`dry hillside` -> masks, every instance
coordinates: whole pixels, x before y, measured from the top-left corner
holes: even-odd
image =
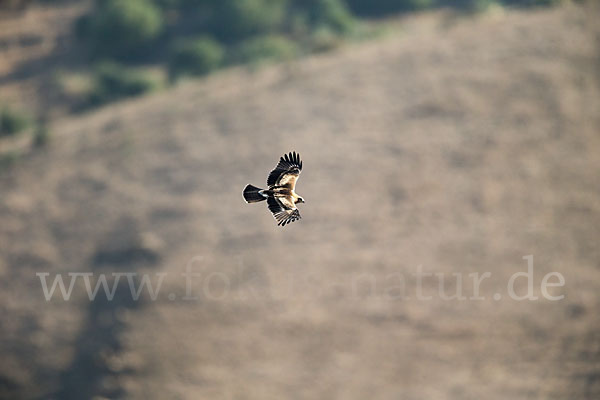
[[[0,173],[0,398],[267,399],[600,399],[600,81],[599,8],[569,5],[559,8],[450,20],[439,14],[425,14],[400,21],[402,29],[393,35],[294,63],[251,71],[231,70],[198,82],[185,82],[173,90],[53,123],[52,144]],[[263,205],[245,205],[240,194],[245,183],[262,184],[278,156],[294,149],[302,155],[305,167],[297,188],[308,203],[301,205],[302,220],[280,229]],[[47,303],[37,273],[51,274],[128,272],[166,274],[158,298],[133,301],[126,285],[119,286],[114,300],[88,300],[83,283],[76,284],[70,302],[56,295]],[[418,269],[443,275],[447,294],[456,288],[454,273],[464,278],[464,295],[473,296],[469,273],[491,273],[479,290],[485,300],[445,300],[437,294],[439,275],[424,277],[425,300],[416,298]],[[526,255],[534,255],[534,302],[509,299],[506,285],[513,273],[527,270]],[[544,275],[555,270],[565,277],[565,286],[550,291],[564,300],[546,301],[539,288]],[[190,261],[201,276],[193,279],[194,300],[184,299],[187,283],[181,275]],[[519,295],[527,289],[523,279],[516,280]],[[395,299],[402,278],[405,296]]]
[[[89,0],[41,2],[31,4],[19,11],[5,9],[7,0],[0,0],[0,105],[10,105],[14,108],[25,111],[33,116],[48,116],[65,114],[70,107],[60,82],[62,76],[68,76],[68,70],[82,68],[84,49],[77,45],[72,31],[74,22],[89,6]]]

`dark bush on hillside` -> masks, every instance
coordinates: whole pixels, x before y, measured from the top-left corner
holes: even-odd
[[[207,6],[211,7],[220,0],[153,0],[155,4],[161,8],[166,9],[191,9],[196,8],[200,6]]]
[[[159,9],[149,0],[103,0],[97,2],[97,9],[91,14],[79,20],[76,26],[77,33],[87,38],[94,56],[108,56],[125,59],[139,56],[148,51],[149,46],[160,34],[163,28],[163,17]]]
[[[46,124],[42,123],[36,127],[36,129],[34,133],[32,145],[36,148],[41,148],[47,146],[50,140],[50,132]]]
[[[455,8],[469,12],[481,12],[486,10],[490,6],[495,3],[499,2],[495,0],[442,0],[438,0],[440,6],[454,7]]]
[[[6,169],[8,169],[12,167],[18,162],[21,155],[18,152],[14,151],[8,151],[10,152],[0,153],[0,172]]]
[[[403,12],[429,8],[436,5],[436,0],[371,0],[367,1],[361,0],[345,0],[350,8],[356,15],[363,16],[374,16],[374,17]]]
[[[28,117],[24,114],[5,106],[0,109],[0,136],[10,136],[18,133],[25,129],[29,126],[30,121]]]
[[[286,15],[287,0],[221,0],[219,1],[214,1],[213,12],[212,31],[221,39],[227,41],[238,41],[253,35],[269,33],[275,31],[283,26]]]
[[[265,61],[270,61],[287,60],[292,58],[297,54],[297,49],[294,42],[282,36],[276,35],[268,35],[266,36],[261,36],[246,40],[237,47],[234,53],[234,61],[240,63],[257,63]]]
[[[310,38],[310,50],[316,52],[324,52],[332,50],[340,46],[343,40],[340,36],[333,32],[329,29],[325,27],[321,27],[314,30]]]
[[[104,62],[99,65],[95,68],[93,86],[88,97],[89,106],[96,106],[117,100],[123,98],[137,96],[153,90],[156,86],[155,82],[147,76],[131,69],[126,68],[117,64]]]
[[[347,33],[351,31],[355,24],[355,20],[343,0],[306,0],[301,3],[307,10],[311,25],[317,29],[325,27],[337,33]]]
[[[437,0],[437,6],[449,7],[472,12],[484,11],[490,6],[494,4],[500,4],[506,6],[522,7],[543,6],[555,5],[561,2],[563,0]]]
[[[216,69],[222,64],[224,57],[224,51],[221,45],[217,42],[207,37],[192,39],[183,39],[176,42],[172,48],[169,63],[169,75],[172,81],[181,75],[194,75],[199,76],[207,74]]]
[[[522,6],[526,7],[530,6],[534,6],[553,5],[557,4],[561,2],[561,0],[504,0],[501,2],[507,5]]]

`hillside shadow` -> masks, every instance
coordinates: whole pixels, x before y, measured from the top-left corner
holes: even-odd
[[[60,399],[124,398],[125,393],[119,378],[136,373],[132,368],[123,364],[122,356],[126,348],[122,337],[128,326],[127,320],[132,312],[136,312],[143,308],[146,302],[143,296],[134,299],[129,279],[119,279],[112,299],[101,289],[87,307],[84,325],[74,342],[75,353],[72,362],[59,374],[59,389],[49,398]],[[106,274],[110,289],[114,281],[109,278],[113,272],[136,272],[142,268],[153,267],[161,260],[158,253],[145,247],[140,240],[136,222],[128,217],[117,222],[113,229],[99,245],[89,260],[95,275]],[[142,281],[137,274],[133,279],[133,284],[136,291],[140,286]]]
[[[120,281],[112,301],[103,296],[99,296],[96,300],[90,302],[84,327],[79,334],[75,342],[75,356],[70,365],[60,374],[59,383],[60,389],[50,398],[63,399],[91,399],[99,396],[112,399],[123,397],[124,392],[118,381],[119,375],[135,373],[130,369],[121,369],[111,361],[122,353],[124,349],[122,334],[127,327],[123,314],[128,311],[136,311],[142,307],[142,301],[133,301],[126,281]]]

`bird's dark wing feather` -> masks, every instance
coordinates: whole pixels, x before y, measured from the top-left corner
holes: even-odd
[[[284,202],[280,201],[279,198],[272,197],[268,197],[267,202],[269,210],[271,211],[279,226],[284,226],[289,223],[293,222],[301,218],[299,211],[295,206],[292,208],[289,207],[288,201]]]
[[[279,186],[289,188],[293,190],[295,187],[296,181],[302,169],[302,162],[299,155],[293,151],[281,157],[275,169],[271,171],[268,177],[267,182],[268,187]]]

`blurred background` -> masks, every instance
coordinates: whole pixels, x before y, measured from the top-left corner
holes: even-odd
[[[595,1],[521,0],[95,0],[1,0],[0,5],[0,399],[424,399],[600,399],[600,59],[600,8]],[[248,182],[261,187],[280,156],[294,149],[301,154],[305,167],[296,189],[308,202],[300,207],[303,219],[281,229],[263,204],[245,205],[240,192]],[[527,271],[527,255],[533,255],[533,301],[509,298],[506,285],[515,273]],[[90,301],[83,278],[71,281],[69,273],[90,273],[92,289],[103,275],[116,292],[110,301],[102,290]],[[39,273],[46,274],[49,288],[57,275],[74,284],[68,301],[59,290],[47,301]],[[560,272],[566,283],[549,291],[560,301],[544,298],[540,282],[549,272]],[[136,301],[129,284],[141,286],[145,275],[156,289],[155,297],[144,288]],[[469,273],[489,273],[476,299]],[[528,281],[518,278],[515,292],[527,293]],[[444,298],[460,291],[467,299]],[[137,274],[117,281],[114,274]],[[429,300],[417,298],[419,286]],[[428,273],[419,283],[418,270]]]

